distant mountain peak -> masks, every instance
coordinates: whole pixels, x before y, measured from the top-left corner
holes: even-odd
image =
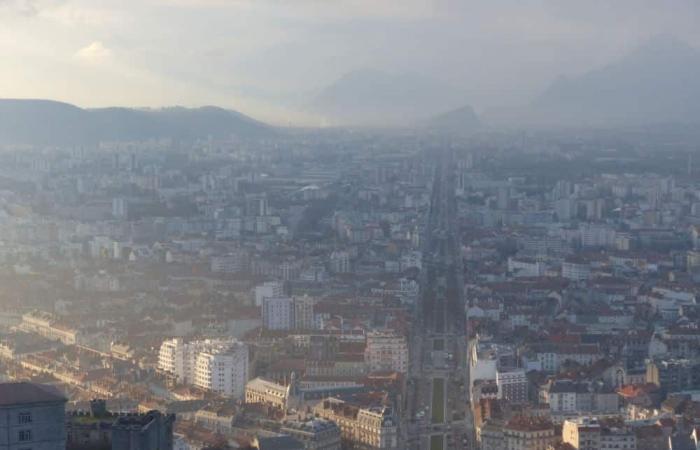
[[[322,116],[329,120],[340,124],[381,125],[407,125],[430,117],[439,112],[455,108],[461,103],[459,93],[452,87],[433,79],[419,74],[408,72],[395,73],[371,68],[364,68],[347,72],[319,92],[310,102],[308,108],[312,112]]]
[[[426,126],[433,130],[458,134],[470,133],[481,127],[481,121],[471,106],[465,105],[459,108],[443,113],[437,115],[427,121]]]
[[[644,42],[619,59],[599,68],[575,77],[559,77],[533,102],[532,116],[550,122],[577,125],[589,124],[599,126],[648,123],[697,121],[700,116],[700,51],[672,36],[661,35]]]

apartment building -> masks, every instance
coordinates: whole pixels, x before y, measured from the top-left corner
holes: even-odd
[[[610,450],[619,449],[636,450],[636,434],[622,423],[614,423],[614,424],[589,417],[579,417],[564,421],[562,428],[562,441],[569,444],[577,450]]]
[[[262,301],[262,316],[263,328],[270,330],[289,330],[294,328],[294,303],[292,297],[265,297]]]
[[[544,418],[534,417],[526,417],[518,416],[509,421],[503,428],[504,449],[513,450],[547,450],[548,446],[556,441],[554,426],[550,420]]]
[[[408,344],[405,336],[402,336],[390,331],[373,331],[367,334],[367,343],[365,351],[365,361],[369,367],[370,371],[392,371],[404,373],[408,370]]]
[[[273,330],[290,330],[294,329],[303,330],[315,329],[314,312],[314,298],[304,295],[305,296],[285,297],[262,297],[262,321],[264,329]]]
[[[248,348],[245,344],[232,339],[210,339],[186,343],[181,339],[171,339],[162,343],[159,355],[158,369],[175,377],[178,382],[188,384],[232,398],[242,398],[244,394],[249,372]]]
[[[590,278],[591,267],[588,263],[573,259],[563,261],[561,271],[561,276],[564,278],[575,281],[584,281]]]
[[[527,401],[528,397],[528,385],[529,383],[525,371],[522,369],[507,369],[497,371],[496,378],[496,383],[498,387],[498,398],[507,400],[513,403],[522,403]]]
[[[269,281],[255,287],[254,290],[255,306],[262,307],[263,301],[266,298],[282,297],[284,294],[284,286],[282,282],[276,281]]]

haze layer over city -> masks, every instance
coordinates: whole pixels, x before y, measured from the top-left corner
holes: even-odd
[[[0,419],[0,450],[613,450],[699,450],[700,444],[700,4],[695,1],[415,0],[0,0]]]

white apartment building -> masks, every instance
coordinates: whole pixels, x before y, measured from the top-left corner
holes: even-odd
[[[98,292],[119,292],[121,288],[119,278],[104,271],[99,271],[98,273],[91,275],[79,273],[74,276],[74,287],[76,290]]]
[[[588,263],[573,261],[575,260],[569,260],[562,263],[561,273],[561,277],[575,281],[582,281],[587,280],[590,276],[591,269]]]
[[[307,295],[302,296],[288,297],[264,297],[262,301],[261,313],[263,329],[272,330],[290,330],[294,329],[303,330],[310,330],[316,328],[314,313],[314,309],[315,299]]]
[[[248,270],[249,254],[242,250],[240,251],[233,252],[226,255],[212,256],[210,260],[210,268],[212,272],[219,273],[238,273]]]
[[[185,353],[190,351],[191,346],[187,344],[180,338],[174,338],[163,342],[160,348],[158,360],[158,369],[175,377],[179,383],[186,383],[192,379],[191,373],[188,373],[188,369],[192,369],[191,365],[185,362],[191,358]]]
[[[255,287],[254,292],[255,302],[255,306],[262,307],[263,302],[264,298],[270,298],[281,297],[284,295],[283,290],[283,283],[278,281],[269,281]]]
[[[175,376],[178,382],[195,386],[227,397],[242,398],[244,394],[249,372],[248,348],[245,344],[232,339],[210,339],[186,343],[181,339],[171,339],[162,343],[159,355],[158,368],[163,371]]]
[[[293,298],[294,314],[294,328],[298,330],[310,330],[315,328],[314,313],[314,309],[315,299],[307,295],[302,296],[296,296]]]
[[[576,200],[568,198],[562,198],[554,202],[554,209],[557,216],[560,221],[567,221],[571,219],[575,216],[576,208]]]
[[[350,256],[348,252],[344,251],[333,251],[330,256],[330,268],[331,272],[336,273],[350,273]]]
[[[597,225],[584,224],[579,227],[581,238],[581,245],[584,247],[611,247],[615,244],[616,232],[612,229],[610,227]]]
[[[365,361],[369,367],[370,371],[394,371],[402,373],[406,373],[408,366],[408,345],[405,337],[390,331],[373,331],[367,334],[367,343],[365,351]]]
[[[544,275],[546,267],[544,263],[528,258],[522,258],[508,257],[508,272],[515,277],[539,277]]]
[[[195,360],[194,385],[203,389],[214,392],[227,397],[242,398],[245,391],[245,385],[248,379],[248,349],[244,343],[230,342],[224,342],[212,343],[197,354]]]
[[[471,346],[470,380],[474,381],[479,379],[486,380],[496,380],[499,369],[504,371],[503,366],[508,367],[512,367],[515,365],[516,357],[515,349],[508,345],[497,344],[489,342],[479,342]]]
[[[262,303],[262,323],[264,329],[273,330],[291,330],[294,326],[294,302],[292,297],[264,297]]]
[[[416,250],[403,254],[400,259],[400,268],[402,272],[410,268],[422,269],[422,253]]]
[[[128,217],[128,199],[121,197],[116,197],[118,198],[113,198],[112,203],[112,217],[119,219],[124,219]]]
[[[540,370],[550,373],[555,373],[559,371],[562,364],[567,361],[573,361],[581,365],[590,365],[602,358],[602,355],[597,345],[590,344],[566,345],[552,345],[542,344],[535,347],[535,357],[540,365]]]

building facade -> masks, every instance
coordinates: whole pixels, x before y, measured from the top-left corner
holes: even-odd
[[[255,287],[254,292],[255,302],[255,306],[262,307],[263,301],[266,298],[278,297],[282,297],[284,293],[284,286],[282,282],[276,281],[269,281]]]
[[[292,297],[264,297],[262,301],[262,318],[263,328],[269,330],[289,330],[294,328],[294,302]]]
[[[188,384],[232,398],[243,398],[245,387],[249,374],[249,357],[247,345],[232,339],[210,339],[186,343],[181,339],[172,339],[164,342],[161,346],[158,365],[159,370],[172,376],[180,383]]]
[[[327,398],[317,404],[314,408],[314,415],[334,422],[340,427],[342,440],[355,448],[380,449],[396,449],[398,445],[398,431],[397,422],[391,410],[385,407],[375,407],[367,408],[356,406],[334,398]]]
[[[286,410],[290,392],[290,386],[285,386],[269,380],[258,377],[248,382],[245,389],[245,404],[258,404],[263,405],[281,410]]]
[[[261,301],[262,302],[261,311],[263,328],[269,330],[310,330],[316,328],[314,317],[314,298],[307,295],[302,296],[286,297],[263,297]]]
[[[33,311],[27,313],[22,316],[22,321],[18,327],[22,331],[29,333],[33,333],[54,341],[59,341],[66,345],[74,345],[78,343],[80,339],[80,331],[61,323],[54,315],[41,311]]]
[[[64,449],[66,445],[65,410],[66,398],[51,387],[32,383],[6,383],[0,385],[0,450],[49,450]]]
[[[564,421],[562,428],[562,441],[569,444],[574,448],[578,450],[609,450],[620,449],[635,450],[637,447],[636,436],[634,432],[626,427],[621,423],[617,423],[613,424],[590,417],[580,417],[575,419],[571,419]]]
[[[147,449],[168,450],[173,450],[173,428],[176,416],[172,414],[164,415],[157,411],[151,411],[145,414],[132,414],[118,417],[112,425],[111,430],[112,450],[145,450]]]
[[[365,359],[370,371],[393,371],[402,373],[406,373],[408,366],[408,344],[405,336],[398,335],[392,332],[380,331],[374,331],[367,334],[367,342],[365,352]]]
[[[497,371],[496,378],[496,383],[498,387],[498,398],[505,399],[513,403],[522,403],[528,401],[528,380],[525,371],[522,369],[510,369],[512,370]]]
[[[700,363],[689,359],[670,359],[660,360],[661,359],[648,361],[646,367],[646,382],[655,384],[666,392],[676,392],[686,390],[700,389]]]
[[[315,328],[314,315],[314,305],[315,301],[314,298],[307,295],[302,296],[297,296],[293,297],[294,317],[294,328],[298,330],[311,330]]]
[[[504,426],[503,431],[505,449],[512,450],[547,450],[548,446],[556,441],[554,426],[550,420],[534,417],[516,417],[510,421]]]

